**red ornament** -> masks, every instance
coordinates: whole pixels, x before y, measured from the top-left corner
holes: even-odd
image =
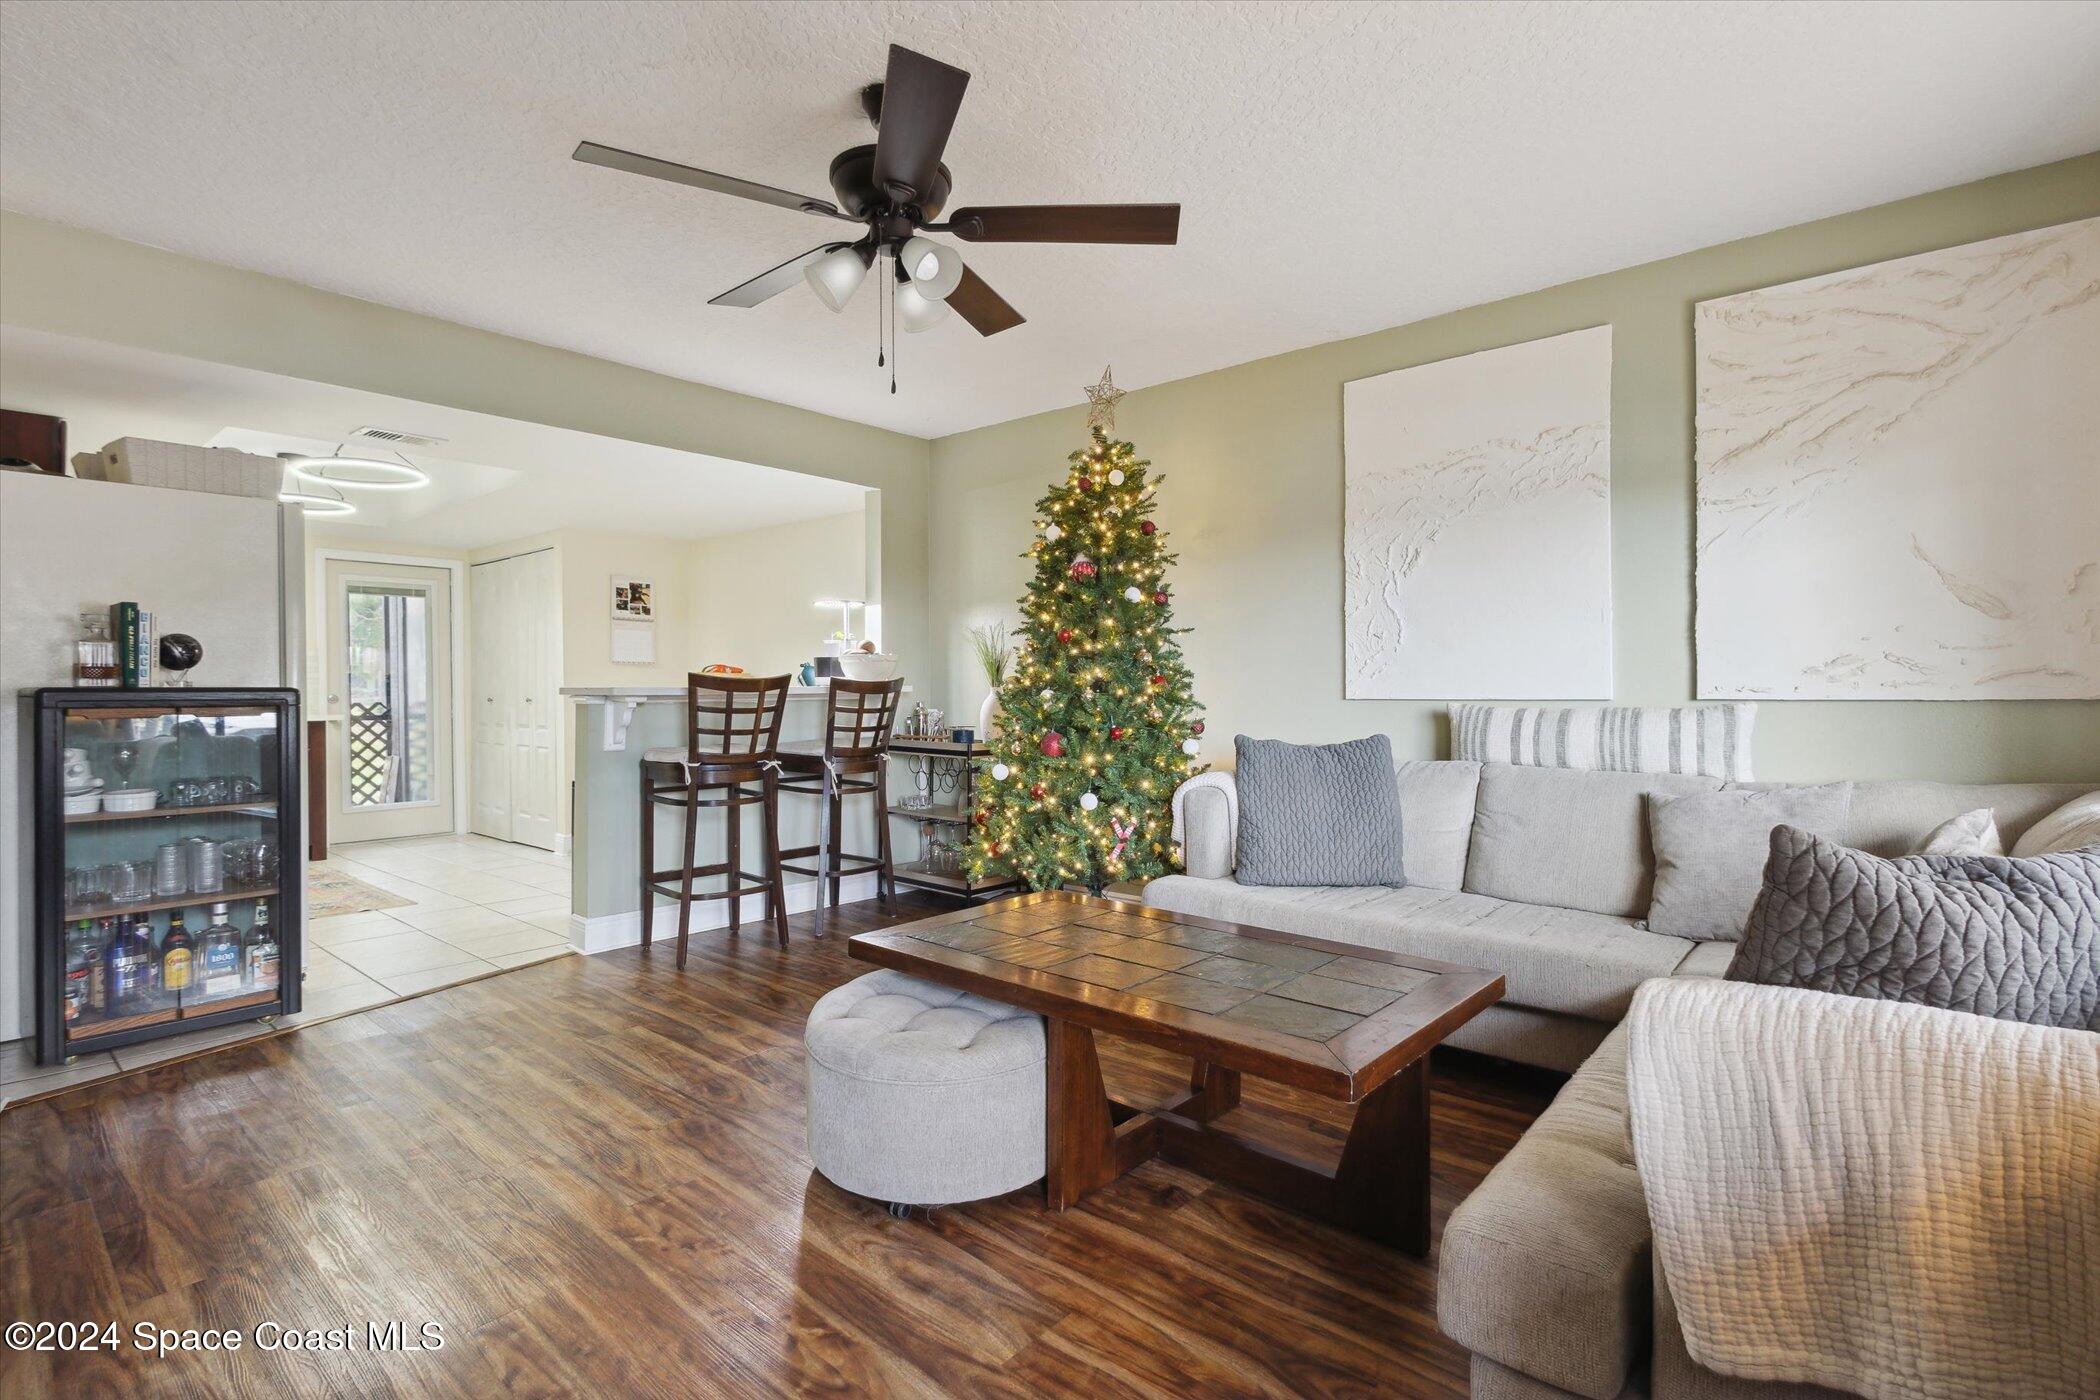
[[[1038,783],[1031,786],[1030,793],[1032,797],[1039,800],[1046,796],[1047,790],[1043,784]]]
[[[1168,601],[1168,594],[1163,590],[1153,592],[1152,599],[1155,605],[1164,606]]]
[[[1192,724],[1192,733],[1199,736],[1204,733],[1205,725],[1204,721],[1199,719]]]
[[[1074,634],[1072,630],[1068,628],[1060,628],[1056,634],[1056,640],[1061,644],[1068,644],[1074,639]]]
[[[1147,536],[1153,536],[1156,532],[1156,526],[1154,522],[1148,519],[1141,523],[1139,528],[1142,535]]]
[[[1109,733],[1109,738],[1113,741],[1122,739],[1126,731],[1120,726],[1111,726]]]
[[[1167,682],[1166,676],[1159,674],[1154,674],[1150,679],[1150,683],[1154,686],[1164,686]]]
[[[1098,566],[1083,554],[1074,559],[1070,567],[1070,574],[1074,579],[1084,581],[1093,579],[1098,574]]]
[[[1044,756],[1054,758],[1063,756],[1065,749],[1063,737],[1055,731],[1051,731],[1044,736],[1040,743],[1040,750]]]

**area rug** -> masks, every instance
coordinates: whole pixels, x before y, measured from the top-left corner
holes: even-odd
[[[308,876],[308,915],[309,919],[407,906],[412,901],[354,878],[339,871],[311,870]]]

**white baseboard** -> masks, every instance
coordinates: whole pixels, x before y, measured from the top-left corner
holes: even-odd
[[[572,849],[572,837],[567,833],[557,833],[555,840],[554,853],[561,855],[570,854]]]
[[[570,943],[582,953],[591,954],[640,945],[640,915],[639,910],[590,918],[572,914],[569,923]],[[730,919],[727,900],[694,904],[691,929],[700,930],[726,928]],[[818,908],[818,883],[806,880],[786,885],[785,902],[790,914],[806,912]],[[873,899],[877,891],[877,876],[871,872],[844,877],[841,882],[841,904]],[[666,902],[656,906],[655,941],[675,940],[678,914],[676,903]],[[764,895],[754,894],[742,898],[741,918],[745,931],[761,931]]]

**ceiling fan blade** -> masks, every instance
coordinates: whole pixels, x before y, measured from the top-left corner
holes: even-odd
[[[1026,319],[971,269],[965,267],[960,282],[946,299],[949,306],[983,336],[990,336],[1023,323]]]
[[[944,226],[962,240],[1134,244],[1173,244],[1177,241],[1180,206],[1176,203],[970,207],[952,212]]]
[[[830,252],[851,245],[843,243],[828,243],[814,248],[760,274],[710,299],[709,304],[747,308],[756,306],[803,280],[804,271],[809,265]]]
[[[897,45],[890,46],[872,172],[875,183],[901,203],[910,203],[931,188],[970,77],[966,72]]]
[[[787,208],[856,222],[829,201],[757,183],[606,146],[583,140],[572,155],[575,160]]]

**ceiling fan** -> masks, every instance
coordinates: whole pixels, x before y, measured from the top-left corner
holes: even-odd
[[[710,299],[713,305],[755,307],[803,278],[831,311],[841,311],[880,256],[892,261],[893,324],[915,333],[936,324],[951,307],[981,335],[993,335],[1021,324],[1025,318],[964,263],[958,251],[923,235],[944,232],[966,242],[1030,242],[1174,244],[1181,207],[1176,203],[976,206],[959,209],[938,222],[952,187],[951,173],[941,160],[970,76],[966,71],[892,44],[885,79],[861,90],[861,105],[879,132],[875,144],[850,147],[831,160],[829,178],[837,203],[586,141],[576,148],[573,159],[865,226],[858,239],[822,243]]]

